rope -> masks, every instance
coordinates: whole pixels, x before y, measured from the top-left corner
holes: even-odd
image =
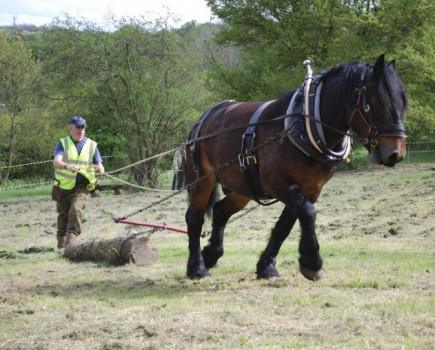
[[[45,185],[49,184],[53,184],[53,181],[48,181],[42,182],[43,181],[35,183],[21,185],[6,187],[0,186],[0,191],[5,190],[15,189],[27,187],[33,187]]]
[[[180,148],[181,147],[178,147],[165,152],[163,152],[161,153],[144,159],[121,168],[106,172],[106,174],[113,174],[130,168],[135,166],[160,157],[174,152]]]
[[[238,161],[238,155],[225,163],[219,167],[211,171],[210,172],[199,177],[194,181],[181,188],[181,189],[174,192],[159,200],[152,203],[141,209],[135,211],[122,217],[114,218],[114,221],[117,223],[130,217],[138,214],[165,201],[194,186],[201,181],[207,177],[212,175],[220,171],[234,163]],[[261,144],[260,144],[253,148],[254,152],[271,143],[278,139],[279,139],[285,136],[286,131],[284,130],[271,137]]]
[[[106,173],[102,174],[96,174],[103,177],[105,176],[112,179],[124,184],[128,185],[128,186],[136,188],[142,190],[153,192],[174,192],[171,190],[165,190],[153,189],[137,185],[127,182],[111,175]]]
[[[417,142],[411,142],[407,143],[407,145],[422,144],[428,144],[435,143],[435,141],[421,141]]]
[[[51,162],[53,161],[51,160],[46,160],[44,161],[40,161],[28,163],[21,164],[15,165],[11,165],[10,168],[13,168],[26,166],[40,164]],[[6,165],[4,165],[0,168],[5,169],[9,167]]]

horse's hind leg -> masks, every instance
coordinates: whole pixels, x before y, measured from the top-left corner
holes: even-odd
[[[204,215],[208,201],[213,190],[215,183],[209,178],[208,178],[195,185],[189,192],[189,196],[190,204],[185,216],[188,230],[189,246],[189,255],[187,267],[187,276],[191,279],[200,279],[208,276],[209,274],[204,264],[204,261],[201,252],[200,237],[202,228],[204,221]]]
[[[226,197],[214,205],[213,210],[212,233],[208,245],[203,249],[202,254],[206,268],[211,268],[216,265],[217,261],[224,253],[223,245],[224,231],[228,221],[231,216],[245,207],[250,200],[250,198],[240,196],[230,192]]]
[[[276,258],[283,242],[288,236],[297,219],[290,208],[286,206],[282,212],[280,217],[272,231],[269,242],[264,252],[263,252],[257,265],[257,279],[269,279],[275,277],[279,277],[279,274],[275,267],[276,265]]]

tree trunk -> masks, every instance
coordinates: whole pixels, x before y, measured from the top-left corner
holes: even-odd
[[[64,257],[74,261],[85,261],[106,262],[112,265],[123,265],[132,262],[140,266],[153,263],[158,257],[158,252],[149,238],[138,235],[135,231],[130,231],[126,236],[110,239],[98,239],[91,241],[80,243],[79,242],[68,245],[64,251]]]

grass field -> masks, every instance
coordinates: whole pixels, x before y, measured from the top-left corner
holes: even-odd
[[[284,244],[278,257],[277,267],[282,277],[272,281],[256,281],[255,265],[266,244],[270,230],[280,214],[283,205],[259,208],[228,225],[226,233],[225,254],[206,280],[192,281],[185,278],[187,255],[187,237],[183,234],[160,230],[150,236],[159,253],[159,259],[149,266],[126,265],[119,267],[90,262],[74,263],[67,260],[55,249],[55,203],[46,197],[0,199],[0,349],[435,349],[435,167],[431,164],[408,165],[402,164],[393,169],[379,168],[338,173],[327,185],[317,204],[317,230],[326,272],[324,279],[316,282],[308,282],[299,274],[297,249],[299,233],[297,226]],[[101,198],[89,198],[81,241],[125,235],[131,228],[146,234],[147,228],[116,224],[111,219],[135,211],[167,194],[139,193],[116,196],[104,192]],[[185,194],[181,194],[132,218],[184,227]]]

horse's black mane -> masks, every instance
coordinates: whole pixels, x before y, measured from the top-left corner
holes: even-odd
[[[343,89],[348,96],[349,97],[355,93],[355,89],[362,87],[364,83],[363,80],[369,71],[373,69],[373,65],[365,63],[359,62],[352,62],[350,63],[341,63],[331,68],[329,68],[321,72],[322,77],[324,81],[325,81],[334,76],[338,76],[339,75],[343,77]]]
[[[333,77],[341,76],[343,80],[343,85],[342,83],[344,98],[352,105],[357,97],[356,90],[362,87],[367,83],[363,80],[373,72],[374,65],[370,63],[365,63],[358,61],[349,63],[341,63],[333,67],[326,69],[321,72],[322,80],[325,81]],[[381,104],[391,111],[393,111],[394,107],[402,104],[405,109],[408,107],[408,103],[404,86],[396,72],[394,66],[387,65],[384,70],[379,82],[377,93],[378,98]],[[278,99],[286,100],[291,98],[296,90],[288,90],[280,95]]]
[[[364,78],[373,71],[374,65],[360,62],[352,62],[350,63],[343,63],[339,64],[334,67],[324,70],[321,74],[324,80],[337,75],[342,75],[344,92],[347,96],[348,99],[352,99],[352,96],[355,96],[355,90],[365,85]],[[403,84],[397,74],[393,65],[385,67],[379,83],[379,86],[377,91],[378,97],[382,104],[386,107],[393,107],[399,103],[403,104],[405,110],[408,106],[408,102]]]

